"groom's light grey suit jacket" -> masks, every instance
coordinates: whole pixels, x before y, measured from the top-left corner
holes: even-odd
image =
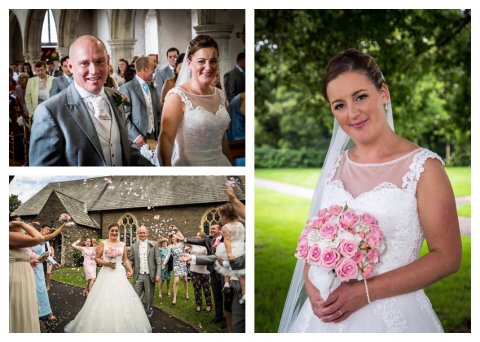
[[[34,115],[30,141],[30,150],[29,157],[31,166],[106,166],[106,163],[99,138],[87,107],[73,84],[59,93],[38,106]],[[128,140],[125,117],[121,109],[117,107],[112,96],[113,90],[105,86],[104,90],[113,110],[119,128],[123,165],[130,165],[130,144]]]
[[[152,283],[155,282],[155,276],[161,276],[161,259],[158,246],[155,242],[148,241],[147,246],[147,256],[149,273]],[[136,243],[132,244],[131,251],[129,254],[129,259],[132,265],[134,272],[134,281],[138,278],[140,267],[139,242],[134,242]]]

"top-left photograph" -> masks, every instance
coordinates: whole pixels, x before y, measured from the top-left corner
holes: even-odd
[[[245,10],[239,9],[172,10],[152,9],[9,9],[9,166],[245,166]]]

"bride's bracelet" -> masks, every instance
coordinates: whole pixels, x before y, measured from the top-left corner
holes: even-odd
[[[364,278],[364,285],[367,298],[368,302],[369,305],[371,302],[370,298],[369,291],[366,278]]]

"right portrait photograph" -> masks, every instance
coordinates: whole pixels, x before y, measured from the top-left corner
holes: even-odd
[[[261,9],[255,12],[255,332],[306,333],[442,333],[471,333],[471,9],[387,10],[338,9],[294,10]]]

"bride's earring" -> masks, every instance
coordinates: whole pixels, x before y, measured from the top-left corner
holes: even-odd
[[[388,110],[388,103],[386,103],[384,104],[385,114]]]

